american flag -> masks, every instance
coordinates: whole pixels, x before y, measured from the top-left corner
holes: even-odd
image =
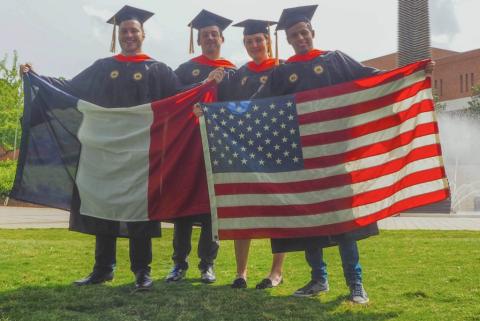
[[[361,227],[404,210],[442,200],[448,196],[448,186],[443,165],[431,91],[431,81],[424,73],[425,61],[364,79],[286,96],[258,100],[203,104],[204,115],[201,119],[201,128],[214,229],[214,236],[224,239],[296,237],[339,234]]]

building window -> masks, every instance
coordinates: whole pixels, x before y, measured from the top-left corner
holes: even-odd
[[[468,74],[465,74],[465,91],[468,92],[470,88],[468,82]]]
[[[474,73],[472,73],[470,74],[471,82],[470,80],[471,84],[471,87],[474,87],[475,86],[474,79]]]
[[[437,89],[438,88],[437,85],[437,80],[434,80],[434,88]]]
[[[440,96],[443,96],[443,79],[440,79]]]
[[[463,75],[460,75],[460,92],[463,93]]]

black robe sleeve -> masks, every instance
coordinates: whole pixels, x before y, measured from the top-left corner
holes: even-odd
[[[190,88],[190,86],[184,86],[177,75],[173,71],[170,67],[163,63],[158,62],[152,65],[149,71],[150,75],[149,79],[150,81],[149,85],[151,94],[152,100],[157,100],[168,97],[174,95],[183,90]]]
[[[339,79],[343,78],[343,81],[348,81],[370,76],[380,73],[381,71],[375,68],[366,66],[352,58],[346,54],[340,51],[335,51],[331,60],[333,70],[335,70]]]
[[[41,76],[44,80],[63,91],[77,97],[84,97],[88,95],[92,78],[98,73],[99,69],[102,69],[102,60],[97,60],[96,62],[81,72],[70,80],[59,78],[45,76]]]

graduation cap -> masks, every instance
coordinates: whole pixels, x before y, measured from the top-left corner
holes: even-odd
[[[193,38],[193,29],[199,30],[206,27],[212,26],[216,26],[222,31],[226,29],[233,21],[231,20],[215,14],[209,11],[203,9],[188,25],[190,28],[190,46],[189,53],[194,53]]]
[[[310,22],[318,6],[319,5],[311,5],[309,6],[303,6],[285,9],[283,11],[279,20],[276,30],[286,30],[291,27],[297,23],[302,22]]]
[[[135,20],[139,22],[143,26],[144,22],[154,15],[154,13],[141,9],[126,5],[119,10],[116,14],[106,22],[114,25],[113,33],[112,35],[111,52],[115,52],[116,38],[116,26],[121,24],[123,21],[130,20]]]
[[[271,58],[273,56],[272,51],[270,31],[270,26],[277,24],[278,23],[274,21],[258,20],[252,19],[248,19],[241,22],[235,24],[232,26],[239,27],[244,27],[243,35],[251,35],[259,33],[263,33],[268,35],[268,40],[267,38],[268,46],[268,54]]]
[[[246,35],[250,35],[258,33],[264,33],[269,34],[270,29],[269,27],[276,24],[278,23],[273,21],[258,20],[252,19],[248,19],[241,22],[234,24],[233,26],[239,27],[243,27],[244,29],[243,34]]]

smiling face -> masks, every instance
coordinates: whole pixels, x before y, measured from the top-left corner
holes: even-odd
[[[269,58],[268,57],[268,51],[267,40],[268,42],[267,36],[263,33],[258,33],[251,35],[244,35],[244,45],[246,49],[249,56],[258,64]]]
[[[220,54],[221,45],[223,44],[224,40],[223,36],[218,26],[207,26],[199,30],[198,37],[198,41],[197,39],[198,44],[202,49],[202,54],[203,54],[209,57],[213,57],[218,58]]]
[[[306,22],[298,22],[286,30],[287,38],[288,43],[292,46],[296,54],[303,54],[307,53],[313,49],[313,39],[316,33],[312,29],[310,24]]]
[[[118,35],[120,46],[122,50],[122,54],[129,56],[135,55],[142,52],[142,46],[145,36],[143,28],[139,21],[135,20],[125,20],[120,23],[119,28],[119,35]]]

